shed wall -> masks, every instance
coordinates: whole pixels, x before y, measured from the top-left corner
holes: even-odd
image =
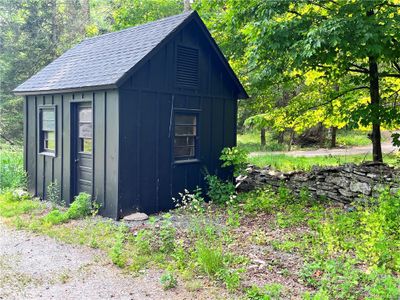
[[[220,168],[219,156],[222,149],[236,145],[236,134],[237,90],[226,71],[195,23],[189,24],[150,59],[120,88],[120,137],[119,214],[124,215],[137,210],[149,213],[172,208],[173,204],[171,197],[175,197],[186,188],[192,190],[197,186],[204,187],[204,169],[213,174],[217,173],[222,176],[227,176],[229,172]],[[174,162],[172,153],[173,145],[171,114],[179,110],[198,112],[199,118],[199,161]],[[175,85],[175,62],[176,48],[178,44],[199,49],[199,86],[197,90],[180,88]]]
[[[30,96],[26,96],[24,108],[25,114],[25,139],[24,158],[25,166],[28,176],[28,189],[30,193],[43,199],[47,199],[47,188],[51,182],[57,182],[60,190],[60,198],[70,205],[74,197],[71,193],[73,182],[71,154],[72,149],[71,144],[72,139],[71,132],[71,106],[74,102],[85,101],[92,103],[93,117],[93,197],[102,205],[104,215],[116,218],[117,212],[118,184],[118,129],[118,106],[119,102],[117,90],[103,91]],[[39,105],[50,104],[56,105],[57,122],[56,127],[56,153],[55,157],[39,154],[38,147],[39,124],[38,115]]]

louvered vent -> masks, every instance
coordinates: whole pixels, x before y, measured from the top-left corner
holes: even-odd
[[[181,87],[190,88],[197,88],[199,80],[199,53],[198,49],[191,48],[179,45],[177,49],[177,59],[176,64],[177,62],[176,73],[176,85]]]

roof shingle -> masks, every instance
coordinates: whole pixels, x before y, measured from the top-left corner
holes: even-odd
[[[106,34],[87,39],[66,52],[29,79],[14,89],[15,93],[23,94],[28,92],[51,91],[55,90],[74,89],[96,86],[104,86],[115,85],[119,79],[145,57],[152,50],[159,44],[185,20],[193,13],[189,12],[120,31]]]

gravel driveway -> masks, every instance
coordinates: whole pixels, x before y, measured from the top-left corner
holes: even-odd
[[[179,283],[177,288],[167,291],[163,290],[159,279],[162,273],[156,270],[149,270],[137,277],[125,274],[119,269],[111,264],[102,251],[80,246],[69,245],[58,242],[53,239],[23,231],[16,231],[4,225],[0,219],[0,299],[195,299],[212,299],[219,298],[217,292],[214,288],[203,288],[197,292],[189,292],[183,287],[183,283]]]

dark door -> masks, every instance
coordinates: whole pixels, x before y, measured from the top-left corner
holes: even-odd
[[[77,104],[75,110],[75,118],[73,119],[75,132],[73,136],[75,140],[73,144],[75,148],[75,156],[74,160],[75,164],[75,180],[74,178],[75,186],[75,195],[84,192],[92,195],[93,166],[93,160],[92,147],[93,143],[92,136],[92,108],[91,103],[85,103],[87,102]]]

